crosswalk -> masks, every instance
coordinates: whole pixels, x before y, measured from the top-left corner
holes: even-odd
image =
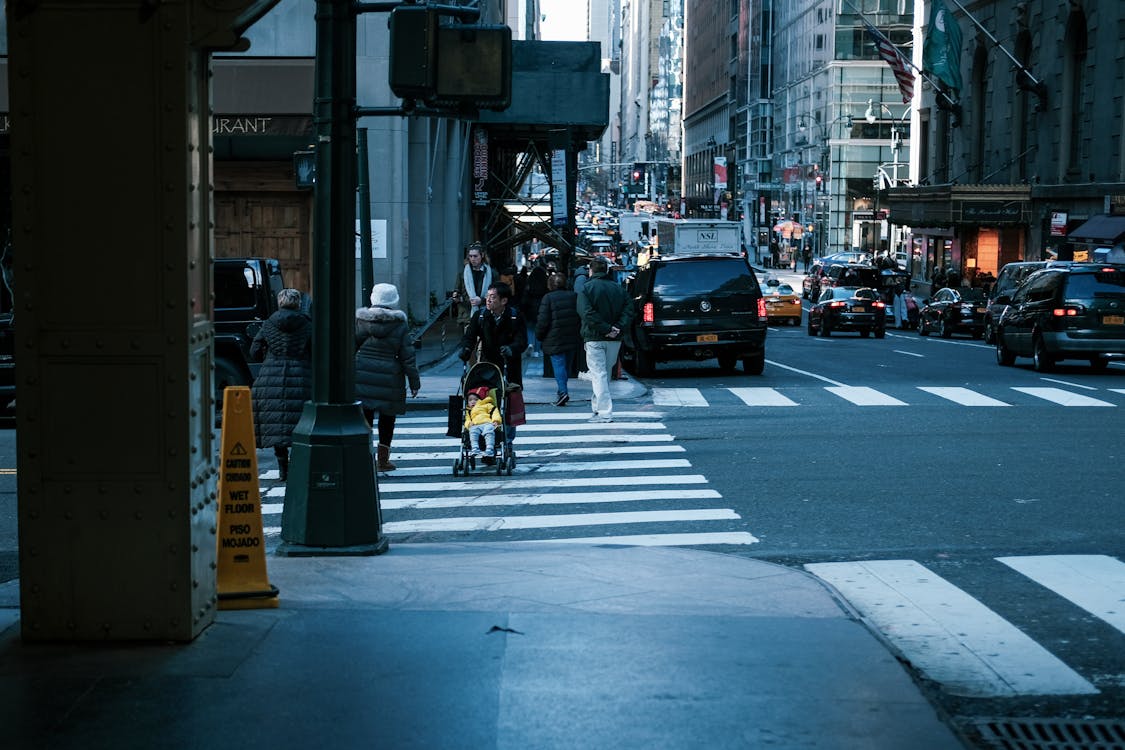
[[[808,563],[804,568],[833,586],[871,627],[880,632],[925,677],[941,684],[943,690],[953,695],[977,698],[1056,695],[1093,695],[1120,687],[1118,675],[1101,672],[1082,674],[1024,632],[1034,623],[1012,623],[979,600],[915,560]],[[1037,595],[1058,598],[1125,635],[1125,562],[1106,555],[1049,555],[994,558],[1011,575],[1022,576],[1042,586]],[[1099,643],[1098,634],[1087,633],[1098,625],[1083,626],[1081,617],[1069,616],[1067,642]],[[1125,653],[1105,654],[1103,645],[1100,660],[1122,661]]]
[[[1106,389],[1097,396],[1077,392],[1070,388],[1052,386],[1032,387],[991,387],[989,393],[965,387],[897,386],[891,392],[867,386],[832,385],[821,387],[800,387],[782,388],[760,387],[718,387],[705,390],[693,387],[679,388],[652,388],[652,405],[660,408],[697,407],[738,404],[753,407],[797,407],[830,403],[849,403],[856,406],[912,406],[936,404],[949,404],[966,407],[1003,407],[1037,405],[1051,405],[1064,407],[1111,408],[1125,405],[1125,389],[1117,388]]]
[[[502,476],[482,464],[468,476],[454,476],[451,467],[460,454],[460,439],[446,437],[446,416],[403,417],[397,421],[391,459],[399,467],[378,482],[384,533],[392,543],[410,541],[496,541],[592,543],[646,546],[747,545],[757,542],[738,513],[724,505],[721,494],[710,486],[706,477],[693,471],[691,462],[661,420],[663,414],[651,411],[618,411],[612,424],[588,424],[582,412],[571,410],[529,415],[528,423],[518,428],[516,443],[518,461],[512,476]],[[266,539],[279,537],[285,486],[275,486],[268,489],[262,505]],[[596,535],[597,529],[611,527],[613,533]]]

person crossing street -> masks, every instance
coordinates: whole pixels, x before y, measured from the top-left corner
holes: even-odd
[[[577,309],[582,322],[581,329],[592,388],[591,406],[593,413],[589,422],[613,422],[613,405],[609,387],[610,373],[617,361],[621,346],[621,341],[633,319],[633,311],[623,287],[608,277],[608,265],[603,258],[593,258],[589,266],[589,279],[578,294]]]

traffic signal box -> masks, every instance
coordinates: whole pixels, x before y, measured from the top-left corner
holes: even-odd
[[[467,107],[502,111],[511,104],[512,46],[511,29],[505,25],[475,25],[440,22],[439,12],[424,6],[399,6],[392,12],[390,20],[390,45],[389,86],[396,96],[408,100],[418,100],[430,107],[454,109]]]

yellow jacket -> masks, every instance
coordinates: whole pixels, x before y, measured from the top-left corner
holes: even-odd
[[[485,397],[472,406],[466,417],[464,424],[466,429],[474,425],[484,424],[490,421],[496,425],[500,425],[502,421],[500,413],[493,402],[491,397]]]

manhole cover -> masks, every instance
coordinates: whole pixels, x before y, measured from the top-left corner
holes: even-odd
[[[983,740],[988,746],[1004,750],[1125,750],[1125,723],[1119,720],[1090,720],[1080,721],[1061,719],[993,719],[973,723]]]

